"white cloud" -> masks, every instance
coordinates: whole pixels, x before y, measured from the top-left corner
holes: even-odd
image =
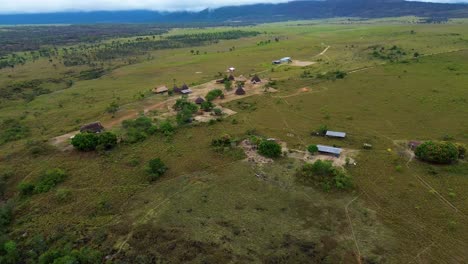
[[[122,10],[153,10],[166,11],[187,10],[196,11],[208,8],[214,8],[229,5],[237,5],[257,3],[275,3],[288,2],[288,0],[0,0],[0,13],[29,13],[46,12],[69,11],[94,11],[107,10],[111,11]]]

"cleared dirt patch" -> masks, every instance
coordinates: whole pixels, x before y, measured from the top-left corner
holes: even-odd
[[[305,61],[293,60],[289,65],[293,66],[302,67],[310,66],[311,65],[316,64],[316,62],[310,61]]]

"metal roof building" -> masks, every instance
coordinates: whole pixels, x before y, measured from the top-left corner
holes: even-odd
[[[338,156],[341,154],[342,150],[341,148],[337,148],[329,146],[321,145],[317,145],[319,152],[331,154]]]
[[[326,136],[331,137],[344,138],[346,137],[346,133],[344,132],[328,131],[326,132]]]

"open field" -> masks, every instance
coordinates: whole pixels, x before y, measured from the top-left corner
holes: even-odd
[[[468,164],[465,160],[453,165],[430,165],[409,157],[406,149],[396,143],[409,140],[447,140],[468,144],[468,26],[464,20],[442,25],[407,24],[408,18],[344,23],[340,20],[322,21],[303,21],[256,25],[239,29],[262,32],[259,36],[221,41],[204,46],[150,51],[148,58],[127,66],[113,61],[106,63],[106,73],[101,77],[89,80],[76,80],[69,89],[50,82],[44,83],[53,91],[30,100],[0,100],[0,121],[13,117],[30,128],[29,137],[0,145],[0,171],[10,175],[1,205],[8,199],[15,202],[13,222],[8,226],[8,238],[16,241],[21,252],[37,252],[20,255],[25,260],[36,260],[45,250],[36,244],[42,239],[47,249],[88,247],[98,250],[112,263],[407,263],[465,263],[468,259]],[[249,76],[258,73],[263,83],[246,89],[246,97],[227,93],[226,99],[215,99],[216,103],[236,113],[219,121],[181,126],[171,138],[156,134],[136,144],[120,144],[111,151],[85,153],[74,150],[66,151],[53,147],[44,154],[32,155],[27,145],[28,140],[49,141],[60,136],[62,144],[83,124],[99,120],[110,130],[122,134],[121,121],[144,113],[157,121],[174,118],[166,113],[179,96],[155,95],[150,92],[155,87],[187,84],[195,90],[190,99],[205,95],[212,87],[224,88],[212,82],[233,65],[237,75]],[[343,165],[354,180],[353,190],[327,192],[297,181],[296,171],[303,163],[297,159],[282,157],[269,164],[258,164],[246,161],[242,151],[216,152],[211,145],[212,140],[226,133],[237,139],[245,139],[248,131],[286,142],[289,149],[304,151],[309,144],[335,145],[347,149],[357,164],[353,166]],[[41,59],[18,67],[0,70],[0,89],[12,83],[34,79],[72,78],[67,72],[78,73],[91,67],[87,65],[68,67]],[[34,181],[44,170],[62,167],[69,176],[55,190],[26,197],[18,195],[17,185],[22,181]],[[160,157],[170,170],[152,184],[147,181],[146,166],[149,160]],[[323,124],[336,131],[346,131],[349,135],[343,140],[312,136],[311,132]],[[271,61],[286,56],[302,62],[315,62],[307,66],[271,65]],[[228,30],[232,28],[178,29],[170,31],[169,35]],[[390,56],[393,45],[405,54],[394,60],[383,59],[382,54]],[[113,101],[121,106],[113,118],[105,109]],[[58,199],[57,189],[70,191],[66,199]],[[363,143],[373,144],[372,150],[362,150]],[[264,87],[277,89],[274,93],[263,92]],[[384,47],[380,57],[372,54]]]

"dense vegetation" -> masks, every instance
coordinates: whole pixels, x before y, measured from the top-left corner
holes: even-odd
[[[443,142],[427,141],[417,147],[415,151],[415,155],[420,159],[428,162],[440,164],[449,164],[454,162],[458,160],[459,156],[459,151],[456,145],[450,142]]]
[[[276,158],[280,157],[282,153],[282,149],[280,145],[276,142],[273,140],[263,140],[259,143],[258,148],[258,153],[262,155],[269,158]]]
[[[104,132],[99,134],[91,133],[80,133],[74,136],[71,142],[74,147],[79,150],[82,151],[105,150],[109,150],[117,145],[117,137],[114,133],[110,132]]]
[[[320,186],[326,191],[329,191],[333,189],[343,190],[353,188],[352,178],[342,169],[333,166],[331,161],[326,161],[318,160],[312,164],[307,163],[299,170],[296,175],[300,181]]]

